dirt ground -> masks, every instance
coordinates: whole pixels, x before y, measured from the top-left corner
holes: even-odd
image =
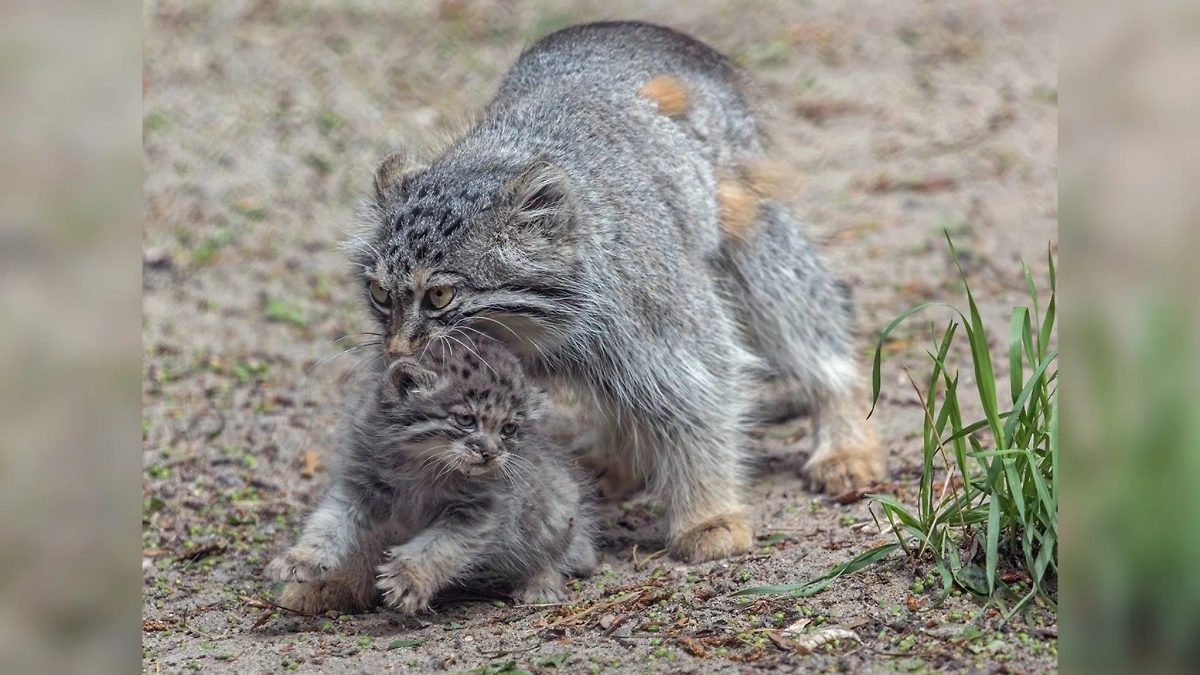
[[[997,345],[1002,341],[1012,304],[1023,302],[1022,258],[1045,280],[1047,246],[1057,242],[1057,14],[1053,2],[1004,0],[980,2],[780,0],[560,2],[351,0],[336,2],[162,0],[147,2],[144,83],[144,178],[143,667],[146,672],[424,672],[648,672],[847,671],[1044,672],[1057,670],[1057,618],[1040,608],[1005,625],[965,596],[932,608],[936,594],[913,587],[931,572],[897,555],[810,598],[741,600],[728,595],[741,587],[804,581],[886,540],[864,501],[846,504],[805,491],[796,473],[810,448],[804,421],[760,431],[762,451],[752,502],[760,545],[750,556],[687,567],[666,557],[656,503],[646,497],[604,507],[602,572],[578,584],[573,607],[518,607],[503,598],[451,598],[428,615],[407,619],[387,610],[361,616],[306,617],[269,608],[275,589],[259,577],[267,560],[290,544],[324,485],[334,423],[354,355],[336,356],[368,324],[339,247],[377,162],[392,147],[432,147],[483,104],[524,44],[563,25],[601,18],[641,18],[683,29],[735,58],[753,72],[771,109],[778,156],[801,176],[792,200],[836,271],[854,286],[864,361],[879,330],[906,307],[932,298],[966,304],[942,231],[950,230]],[[927,373],[920,323],[889,344],[876,423],[887,448],[889,477],[879,488],[911,502],[919,473],[921,411],[899,366]],[[807,631],[837,625],[859,636],[803,654],[771,639],[770,630],[808,619]],[[962,631],[974,618],[983,635],[972,639]]]

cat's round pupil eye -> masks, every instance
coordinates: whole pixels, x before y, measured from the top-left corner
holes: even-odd
[[[510,436],[516,433],[517,429],[517,425],[511,422],[506,424],[501,428],[501,432],[503,435]]]
[[[373,300],[377,303],[383,306],[390,306],[390,293],[383,288],[378,282],[371,282],[370,287],[370,292]]]
[[[453,298],[455,293],[454,288],[449,286],[440,286],[430,289],[427,293],[427,298],[430,305],[436,309],[441,309],[447,306]]]
[[[472,428],[475,424],[475,419],[472,415],[464,414],[456,414],[454,417],[455,423],[464,428]]]

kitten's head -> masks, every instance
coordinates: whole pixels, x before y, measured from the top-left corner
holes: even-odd
[[[484,331],[519,348],[518,343],[534,340],[545,342],[574,316],[574,236],[577,208],[565,174],[547,161],[475,162],[451,158],[427,168],[410,167],[402,155],[391,155],[377,171],[373,232],[352,243],[365,299],[384,331],[384,346],[390,358],[408,357],[429,346],[476,331]]]
[[[381,407],[389,428],[394,429],[393,448],[438,475],[454,472],[472,477],[498,475],[520,469],[523,443],[542,410],[546,395],[526,378],[516,356],[493,339],[451,341],[444,349],[430,349],[420,358],[401,358],[392,363],[382,384]]]

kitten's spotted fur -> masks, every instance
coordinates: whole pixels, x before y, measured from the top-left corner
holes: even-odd
[[[508,74],[476,125],[426,168],[396,154],[380,166],[371,229],[356,242],[356,262],[386,336],[386,354],[395,359],[468,330],[484,330],[509,343],[541,375],[557,378],[590,395],[603,422],[600,448],[623,472],[656,488],[666,500],[673,555],[692,562],[727,556],[747,549],[753,538],[743,519],[748,421],[806,409],[816,418],[816,447],[804,470],[815,486],[835,493],[881,477],[883,457],[868,421],[850,336],[852,319],[847,288],[833,280],[789,209],[753,178],[768,159],[758,117],[747,102],[745,77],[731,62],[701,43],[667,28],[638,23],[598,23],[560,30],[528,48]]]
[[[588,574],[595,563],[590,518],[567,456],[538,429],[546,395],[527,380],[517,359],[496,340],[460,337],[422,351],[422,358],[401,360],[372,375],[365,400],[358,402],[332,489],[307,523],[299,543],[270,564],[265,573],[274,580],[293,582],[285,589],[283,604],[302,611],[361,610],[374,605],[380,592],[386,604],[410,613],[424,609],[439,590],[451,585],[508,587],[521,602],[553,602],[562,599],[565,576]]]

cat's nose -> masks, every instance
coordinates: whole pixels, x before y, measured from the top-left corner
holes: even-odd
[[[424,339],[415,337],[411,338],[396,334],[390,337],[386,345],[386,352],[390,357],[408,356],[412,354],[424,344]]]

